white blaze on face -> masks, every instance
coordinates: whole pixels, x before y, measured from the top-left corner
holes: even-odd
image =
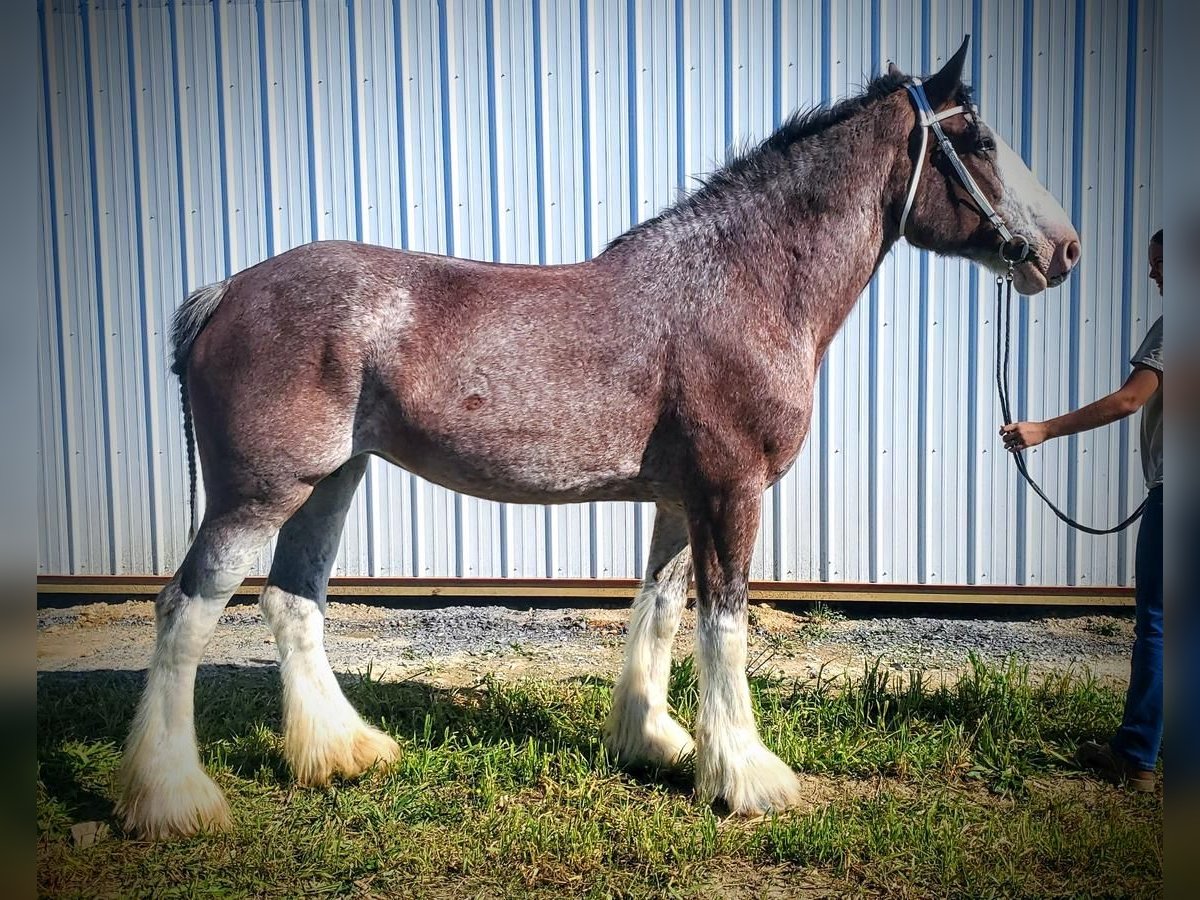
[[[1018,266],[1013,274],[1016,287],[1023,294],[1037,293],[1047,286],[1046,279],[1058,248],[1066,242],[1078,241],[1078,236],[1066,212],[1061,205],[1035,177],[1019,155],[1001,138],[993,132],[991,136],[995,146],[995,164],[1002,186],[1002,193],[995,205],[997,211],[1014,235],[1023,235],[1031,244],[1031,263]]]

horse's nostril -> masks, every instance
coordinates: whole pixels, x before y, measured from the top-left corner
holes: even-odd
[[[1057,245],[1047,273],[1050,277],[1065,277],[1074,267],[1081,257],[1081,247],[1079,241],[1074,239],[1061,242]]]

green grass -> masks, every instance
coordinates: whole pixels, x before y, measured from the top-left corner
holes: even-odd
[[[824,891],[933,897],[1155,895],[1161,892],[1161,799],[1127,793],[1083,779],[1069,762],[1078,741],[1110,734],[1119,719],[1121,696],[1082,674],[1033,680],[1020,667],[990,668],[978,663],[956,684],[929,686],[917,675],[898,681],[875,666],[850,683],[793,684],[757,672],[751,682],[766,742],[814,786],[812,809],[753,823],[730,820],[691,799],[689,773],[626,773],[608,762],[597,739],[611,690],[603,681],[488,683],[475,692],[357,678],[345,681],[346,692],[366,717],[393,732],[406,752],[395,767],[325,790],[296,789],[279,752],[277,683],[273,670],[202,669],[197,692],[198,728],[205,762],[230,799],[237,831],[158,846],[128,839],[110,819],[119,750],[142,679],[123,673],[42,674],[38,691],[38,785],[39,889],[44,896],[192,896],[321,894],[367,896],[755,896],[818,884]],[[696,704],[695,673],[690,658],[673,669],[671,697],[681,720],[691,722]],[[71,823],[109,820],[114,835],[88,848],[72,847]]]

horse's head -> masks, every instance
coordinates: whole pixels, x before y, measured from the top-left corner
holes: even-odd
[[[914,245],[937,252],[970,258],[998,271],[1007,271],[1010,259],[1020,259],[1014,266],[1014,285],[1023,294],[1034,294],[1063,282],[1082,254],[1078,235],[1064,209],[1036,179],[1018,154],[981,120],[961,79],[970,36],[940,71],[922,81],[910,80],[912,87],[900,92],[913,118],[906,157],[901,160],[896,180],[905,183],[895,210],[902,224],[902,235]],[[902,76],[896,66],[890,66],[889,75]]]

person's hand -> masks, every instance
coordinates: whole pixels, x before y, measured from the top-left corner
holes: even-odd
[[[1006,449],[1013,453],[1038,445],[1048,438],[1048,431],[1044,423],[1038,422],[1018,422],[1002,426],[999,431]]]

